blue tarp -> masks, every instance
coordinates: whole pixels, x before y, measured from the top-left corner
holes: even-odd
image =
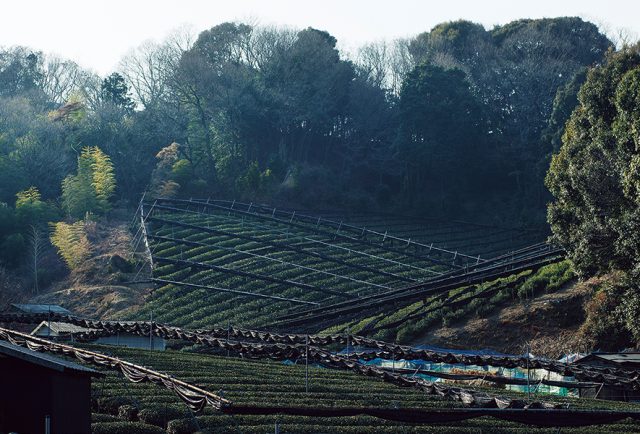
[[[420,345],[416,346],[413,346],[414,349],[449,353],[459,355],[467,355],[490,356],[517,357],[520,356],[502,353],[489,349],[470,350],[445,348],[428,345]],[[378,351],[378,349],[370,348],[366,347],[350,346],[348,352],[346,347],[337,353],[340,354],[344,354],[357,352],[361,352],[365,353]]]
[[[459,349],[444,348],[430,345],[419,345],[412,348],[431,351],[444,352],[460,355],[471,355],[490,356],[517,357],[519,356],[502,353],[494,350],[488,349],[471,350]]]

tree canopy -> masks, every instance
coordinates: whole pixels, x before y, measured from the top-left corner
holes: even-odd
[[[578,270],[587,275],[616,269],[640,271],[640,239],[637,235],[640,219],[640,138],[638,134],[640,123],[640,49],[636,46],[611,55],[605,64],[590,71],[578,95],[579,105],[573,112],[567,124],[561,149],[553,158],[546,182],[555,199],[549,207],[549,220],[556,240],[566,248]]]
[[[491,29],[466,21],[446,22],[413,38],[367,44],[352,55],[341,51],[336,38],[324,30],[256,26],[244,23],[222,23],[195,35],[179,32],[158,43],[148,42],[129,53],[115,72],[101,78],[68,60],[23,47],[0,50],[0,202],[8,204],[7,228],[0,231],[0,242],[19,244],[26,231],[15,226],[17,193],[38,189],[40,202],[59,216],[75,219],[105,215],[114,202],[134,204],[145,191],[178,196],[212,196],[308,206],[371,209],[514,225],[545,226],[545,202],[551,198],[542,182],[552,154],[558,147],[566,119],[578,102],[576,96],[587,68],[602,62],[611,42],[592,24],[579,18],[520,20]]]
[[[560,150],[553,158],[545,183],[555,198],[547,210],[554,241],[565,248],[577,271],[585,277],[608,274],[609,278],[588,306],[586,327],[603,348],[617,350],[622,346],[640,342],[640,287],[637,282],[640,273],[640,157],[640,44],[609,55],[605,64],[590,70],[578,95],[579,103],[567,123]]]

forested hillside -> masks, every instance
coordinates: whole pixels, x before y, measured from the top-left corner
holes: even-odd
[[[584,201],[565,191],[578,175],[565,167],[576,154],[568,149],[582,143],[584,120],[600,115],[616,137],[633,143],[634,78],[624,78],[622,91],[611,90],[599,71],[621,55],[595,25],[578,18],[523,19],[489,29],[468,21],[447,22],[408,39],[370,43],[353,52],[340,51],[338,41],[326,31],[223,23],[194,36],[180,31],[159,42],[148,42],[131,51],[112,74],[102,78],[70,61],[26,47],[4,47],[0,52],[0,287],[36,293],[70,273],[87,288],[101,279],[114,283],[130,279],[131,265],[112,256],[126,255],[126,249],[105,234],[104,224],[122,224],[123,210],[129,217],[144,192],[150,197],[235,199],[301,208],[376,211],[537,231],[541,242],[549,231],[546,221],[547,203],[553,199],[544,181],[553,153],[558,153],[546,183],[557,200],[549,214],[557,243],[566,249],[583,276],[636,267],[628,259],[636,245],[623,235],[636,219],[622,208],[608,239],[620,236],[614,256],[596,260],[601,250],[584,247],[602,232],[580,222]],[[623,171],[616,203],[634,204],[634,175]],[[601,88],[607,90],[624,116],[612,120],[594,98]],[[106,258],[108,268],[90,269],[97,255]],[[615,168],[637,164],[629,155]],[[630,325],[621,341],[628,342],[634,329]],[[635,304],[630,304],[623,318],[632,318]],[[598,191],[587,192],[597,198],[611,197]]]
[[[576,18],[522,20],[488,30],[467,21],[445,23],[411,39],[365,45],[355,54],[340,53],[335,37],[316,29],[267,28],[226,22],[201,33],[195,40],[176,34],[160,44],[146,43],[124,58],[118,71],[103,79],[69,61],[23,47],[4,48],[0,57],[1,201],[13,208],[17,193],[36,186],[45,201],[58,199],[64,178],[75,171],[76,158],[84,146],[97,146],[112,159],[117,185],[115,200],[137,200],[153,178],[152,187],[165,194],[236,196],[365,206],[369,208],[391,207],[443,216],[522,223],[541,222],[546,198],[542,178],[565,121],[574,105],[577,86],[584,78],[584,68],[601,62],[611,43],[593,25]]]

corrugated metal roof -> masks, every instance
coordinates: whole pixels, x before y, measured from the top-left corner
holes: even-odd
[[[582,358],[575,361],[574,363],[583,363],[593,361],[600,361],[604,363],[608,363],[617,364],[623,366],[640,366],[640,352],[625,352],[621,353],[592,353]]]
[[[75,325],[62,322],[53,322],[43,321],[30,333],[33,335],[47,335],[46,328],[50,329],[52,333],[56,334],[79,333],[87,332],[93,330],[93,329],[83,327]]]
[[[20,346],[14,345],[8,342],[0,341],[0,354],[50,369],[60,372],[72,372],[96,376],[102,376],[105,375],[97,371],[67,360],[47,354],[36,352]]]
[[[600,358],[616,363],[636,363],[640,364],[640,353],[594,353],[593,356]]]
[[[21,311],[27,313],[50,313],[66,314],[68,315],[72,313],[68,310],[58,305],[38,304],[12,304],[12,306]]]

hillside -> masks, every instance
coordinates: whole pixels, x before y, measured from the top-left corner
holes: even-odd
[[[96,26],[62,42],[59,15],[72,11],[76,28],[96,21],[92,8],[50,7],[47,20],[30,20],[16,1],[7,11],[8,46],[0,46],[0,344],[4,377],[19,384],[0,401],[0,433],[22,430],[23,413],[54,428],[57,421],[83,422],[82,434],[341,433],[623,433],[640,431],[640,40],[625,28],[614,31],[599,20],[624,21],[588,5],[600,23],[588,22],[571,7],[531,4],[527,16],[498,4],[481,4],[494,18],[490,27],[468,4],[447,4],[449,21],[439,23],[428,2],[361,8],[316,1],[300,7],[204,2],[101,8],[101,22],[120,24],[116,34]],[[259,15],[243,21],[215,21],[237,6]],[[196,21],[162,35],[180,15]],[[275,11],[283,24],[259,24]],[[66,364],[70,360],[95,367],[101,373]],[[628,20],[638,6],[624,6]],[[62,358],[36,357],[35,351]]]
[[[443,279],[473,270],[477,276],[483,276],[484,269],[509,274],[511,269],[501,265],[513,260],[524,266],[539,266],[536,257],[547,255],[545,246],[513,255],[501,256],[505,251],[518,248],[542,237],[540,233],[460,223],[452,223],[387,216],[367,216],[363,214],[345,218],[324,214],[309,215],[301,212],[223,201],[187,201],[160,199],[145,207],[145,231],[149,247],[146,258],[153,261],[153,281],[159,285],[140,310],[126,316],[132,319],[147,319],[151,314],[160,321],[183,326],[196,327],[231,324],[246,327],[266,327],[286,316],[347,302],[364,301],[426,282]],[[489,259],[493,254],[500,258],[497,262]]]
[[[465,285],[431,296],[391,313],[356,319],[348,323],[330,327],[326,332],[344,332],[348,328],[351,332],[409,344],[427,344],[458,348],[476,348],[480,346],[508,353],[525,353],[525,344],[535,338],[540,338],[540,346],[535,348],[542,354],[554,357],[566,353],[558,349],[559,340],[546,341],[544,337],[575,331],[584,320],[583,304],[587,295],[591,295],[592,289],[589,285],[576,284],[569,263],[564,261],[544,266],[533,272],[528,270],[502,278],[474,285]],[[577,349],[576,342],[570,347]]]
[[[435,327],[412,340],[412,344],[429,344],[439,346],[453,346],[459,348],[488,348],[509,354],[520,354],[526,352],[528,345],[532,354],[555,358],[578,352],[588,352],[589,348],[581,339],[579,329],[585,318],[583,307],[586,300],[592,295],[593,291],[588,285],[572,282],[555,292],[542,294],[531,299],[501,305],[484,315],[475,315],[451,322],[448,326]]]
[[[100,221],[92,226],[91,241],[93,246],[92,257],[54,286],[51,291],[29,299],[33,302],[59,304],[80,315],[95,318],[153,319],[168,324],[191,327],[232,326],[270,328],[281,318],[346,302],[355,303],[415,285],[472,269],[490,258],[519,249],[543,237],[539,232],[383,214],[283,210],[234,202],[161,200],[146,205],[146,237],[154,263],[153,276],[149,275],[148,252],[140,225]],[[339,320],[329,327],[317,323],[316,330],[359,333],[404,343],[475,348],[479,345],[510,353],[520,353],[526,339],[543,354],[558,355],[557,340],[544,340],[555,333],[571,336],[584,319],[581,315],[584,291],[573,289],[570,270],[563,264],[543,266],[542,270],[502,271],[504,276],[494,280],[480,276],[479,283],[470,285],[459,279],[427,291],[419,300],[384,305],[384,313],[372,315],[367,308],[355,310],[349,323]],[[525,249],[525,253],[506,255],[508,259],[531,256],[536,251]],[[499,326],[501,339],[493,339],[495,326]],[[156,279],[155,284],[145,282],[150,278]]]
[[[41,291],[35,294],[24,290],[2,301],[18,303],[53,304],[60,305],[79,315],[96,318],[108,318],[134,307],[144,305],[146,295],[151,291],[151,285],[143,283],[139,284],[131,284],[136,280],[140,280],[134,262],[132,247],[132,236],[128,222],[129,215],[123,210],[113,214],[112,218],[89,223],[86,227],[91,249],[90,256],[76,268],[62,272],[58,278],[50,282],[48,286],[42,285]],[[51,248],[47,255],[56,255],[55,250]],[[58,267],[65,267],[61,263]]]
[[[530,396],[483,381],[454,380],[413,372],[396,372],[395,358],[453,362],[451,352],[420,353],[391,343],[470,349],[491,348],[506,353],[523,354],[526,341],[532,353],[553,358],[579,349],[580,326],[584,322],[583,305],[599,282],[577,282],[570,264],[554,247],[534,242],[539,233],[477,225],[363,214],[341,218],[339,213],[284,210],[233,202],[159,199],[142,205],[134,221],[144,225],[94,224],[92,257],[67,277],[68,288],[37,296],[36,301],[61,303],[82,316],[140,320],[136,323],[93,323],[77,318],[72,323],[98,328],[96,336],[108,336],[127,329],[149,337],[149,319],[153,314],[156,335],[170,339],[167,352],[88,346],[95,350],[169,375],[232,401],[234,409],[190,413],[171,391],[146,383],[132,385],[111,370],[93,385],[93,432],[171,433],[216,432],[269,432],[277,422],[280,432],[433,432],[434,425],[402,422],[389,415],[441,414],[437,432],[558,432],[485,416],[461,421],[451,411],[487,406],[495,408],[501,402],[513,409],[531,408],[585,410],[635,410],[626,404],[548,395],[537,390]],[[601,426],[563,428],[563,432],[633,432],[638,424],[624,419]],[[562,366],[553,369],[564,381],[588,383],[602,374],[584,366],[582,375]],[[478,366],[529,366],[529,359],[483,360],[464,360],[469,374]],[[380,353],[337,354],[351,339],[378,348]],[[303,345],[305,335],[281,335],[244,330],[251,327],[271,332],[319,330],[311,345]],[[380,357],[394,360],[392,371],[370,367],[365,361]],[[305,354],[310,355],[309,392],[305,391]],[[606,381],[638,381],[618,373]],[[38,323],[42,318],[19,317],[15,322]],[[527,409],[522,421],[532,423]]]

